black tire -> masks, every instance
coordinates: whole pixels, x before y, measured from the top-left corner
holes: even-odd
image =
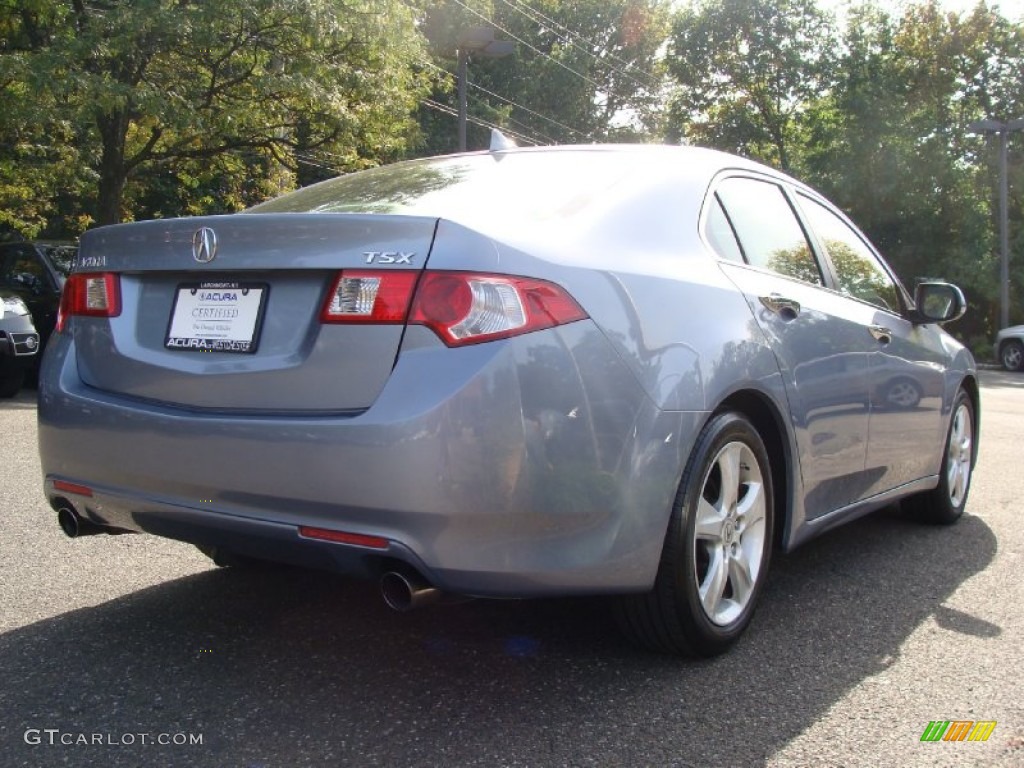
[[[1018,340],[1012,339],[1003,343],[999,351],[1000,361],[1003,367],[1008,371],[1016,372],[1024,369],[1024,344]]]
[[[5,398],[11,398],[15,396],[21,388],[24,382],[24,371],[20,370],[16,370],[0,374],[0,397]]]
[[[975,446],[976,429],[975,410],[973,402],[965,390],[960,388],[954,400],[944,446],[944,452],[940,470],[940,482],[936,488],[915,495],[904,500],[901,506],[918,520],[931,524],[948,525],[956,522],[962,515],[967,501],[976,453]]]
[[[654,588],[648,593],[618,597],[614,615],[626,636],[643,646],[664,653],[710,657],[726,651],[741,635],[750,622],[767,574],[773,539],[773,494],[770,464],[763,442],[753,425],[739,413],[726,412],[713,417],[700,434],[683,476],[668,528]],[[730,475],[733,482],[722,482]]]

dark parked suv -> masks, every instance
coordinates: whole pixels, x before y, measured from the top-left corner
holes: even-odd
[[[40,340],[40,349],[44,347],[54,328],[65,278],[73,265],[77,250],[74,246],[50,245],[27,242],[0,243],[0,289],[18,296],[27,305]]]
[[[15,294],[0,288],[0,397],[13,397],[21,387],[26,372],[33,364],[37,358],[40,347],[40,340],[26,304]]]

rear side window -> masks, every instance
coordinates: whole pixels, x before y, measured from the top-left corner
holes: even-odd
[[[729,260],[744,263],[744,258],[731,225],[722,206],[720,200],[716,194],[712,199],[706,223],[705,230],[707,240],[720,256]]]
[[[25,244],[16,244],[0,249],[0,284],[13,288],[33,289],[37,291],[52,287],[52,280],[47,272],[33,246]]]
[[[844,294],[895,313],[900,311],[897,286],[874,253],[857,233],[832,211],[804,195],[800,195],[800,205],[806,214],[809,225],[827,254],[836,274],[839,290]]]
[[[728,178],[720,184],[716,194],[736,236],[746,262],[751,265],[814,284],[824,285],[822,275],[805,234],[782,189],[775,183],[748,178]],[[711,240],[711,220],[709,219],[708,235]],[[724,257],[729,258],[728,253],[720,253]]]

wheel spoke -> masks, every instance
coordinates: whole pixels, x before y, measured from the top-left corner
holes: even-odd
[[[721,547],[715,547],[711,553],[711,558],[707,571],[699,589],[700,600],[708,617],[715,619],[719,611],[728,578],[727,562]]]
[[[737,513],[742,522],[744,530],[764,521],[766,510],[763,484],[759,482],[750,482],[745,485],[745,491],[742,497],[738,500]]]
[[[721,542],[724,517],[721,510],[702,497],[698,503],[697,516],[695,523],[695,539],[700,540],[705,540],[713,542]]]
[[[740,546],[735,553],[729,558],[728,571],[734,599],[741,609],[745,605],[753,589],[754,580],[751,571],[751,564],[744,549]]]
[[[721,479],[721,510],[727,515],[736,505],[740,482],[741,471],[740,467],[742,455],[745,446],[739,443],[731,443],[719,455],[717,462]]]

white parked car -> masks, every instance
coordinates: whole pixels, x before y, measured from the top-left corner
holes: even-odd
[[[1000,330],[996,337],[995,348],[998,359],[1004,368],[1009,371],[1019,371],[1024,370],[1024,325],[1017,325]]]

